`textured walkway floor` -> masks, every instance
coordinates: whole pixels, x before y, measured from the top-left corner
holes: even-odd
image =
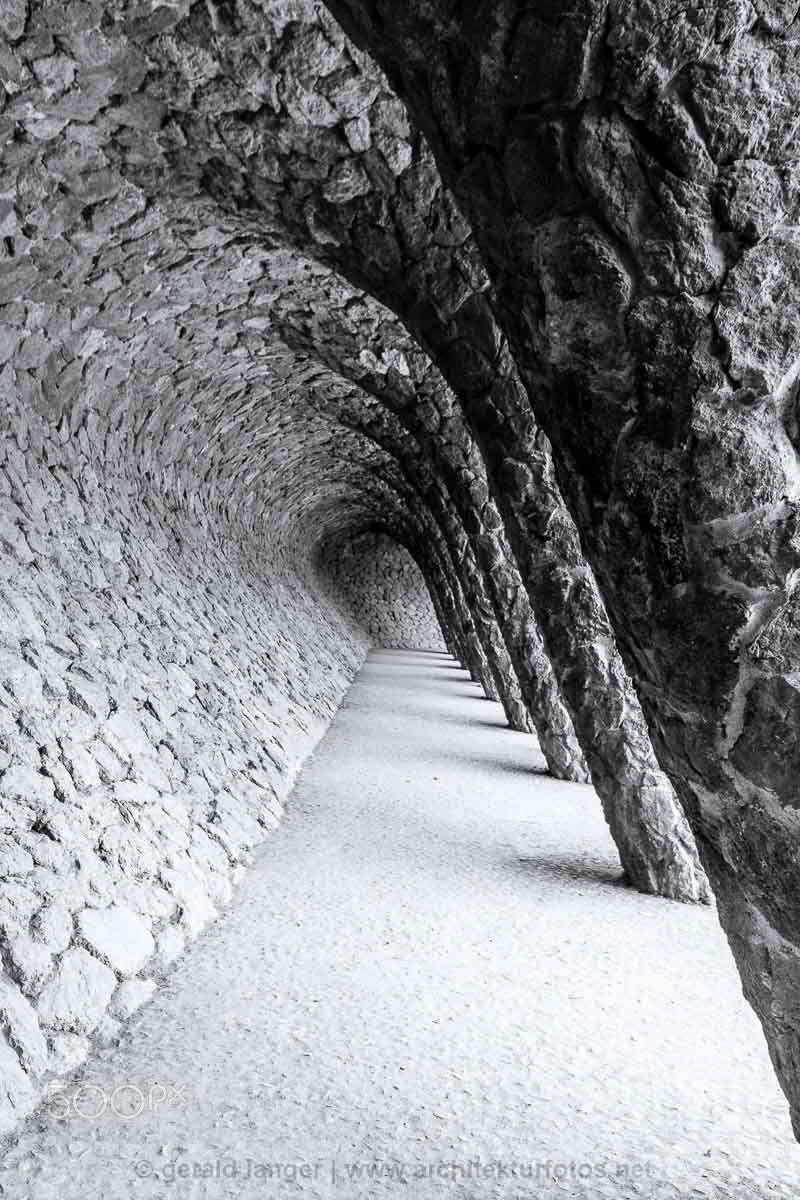
[[[500,713],[445,655],[373,653],[324,742],[301,776],[284,826],[262,850],[228,913],[196,943],[160,996],[136,1020],[121,1048],[97,1055],[83,1076],[111,1096],[124,1115],[138,1093],[151,1098],[142,1115],[38,1120],[7,1160],[1,1195],[49,1200],[130,1197],[309,1198],[510,1197],[734,1197],[746,1200],[799,1194],[800,1156],[755,1018],[746,1006],[714,913],[644,897],[618,886],[618,867],[591,788],[549,781],[531,738],[505,730]],[[99,1094],[83,1090],[78,1108],[91,1111]]]

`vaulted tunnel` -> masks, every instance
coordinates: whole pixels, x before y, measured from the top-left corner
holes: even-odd
[[[289,790],[373,645],[448,651],[540,753],[553,780],[592,784],[628,883],[644,894],[716,907],[798,1128],[797,674],[797,246],[796,29],[788,9],[716,3],[666,24],[633,0],[533,12],[529,5],[351,0],[187,0],[174,4],[6,2],[0,5],[2,184],[0,188],[0,604],[3,678],[0,693],[0,1134],[12,1134],[56,1080],[117,1034],[158,978],[228,901],[250,853],[278,825]]]

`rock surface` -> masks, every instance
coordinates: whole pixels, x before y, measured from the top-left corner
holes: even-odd
[[[0,444],[0,491],[15,534],[5,533],[0,584],[5,687],[0,698],[0,804],[4,821],[0,913],[4,973],[0,982],[0,1031],[4,1039],[2,1129],[8,1133],[54,1078],[84,1061],[92,1037],[115,1037],[109,1009],[125,1019],[153,990],[152,974],[170,965],[230,897],[232,871],[275,825],[295,772],[330,718],[369,642],[369,634],[326,601],[288,541],[272,547],[233,537],[233,527],[209,512],[200,522],[200,493],[195,491],[193,516],[181,518],[174,503],[149,487],[133,456],[126,465],[113,438],[100,437],[97,410],[73,431],[44,423],[28,407],[13,405],[5,409]],[[146,975],[117,988],[118,976]]]
[[[87,945],[91,952],[121,975],[135,975],[143,968],[156,948],[147,919],[125,905],[116,904],[106,909],[87,909],[78,915],[77,934]]]
[[[797,834],[791,779],[798,712],[792,695],[800,654],[797,632],[797,511],[800,500],[796,398],[800,343],[792,317],[798,286],[796,135],[790,116],[800,100],[796,9],[788,5],[710,1],[660,19],[654,5],[589,1],[568,12],[532,12],[516,1],[455,12],[447,0],[330,0],[329,7],[382,64],[430,141],[439,169],[458,197],[492,283],[493,307],[532,406],[553,447],[558,476],[643,704],[660,761],[680,796],[711,878],[747,995],[759,1014],[800,1135],[800,1020],[800,923]],[[520,476],[531,465],[504,405],[506,453]]]
[[[69,1071],[87,1055],[91,1036],[114,1037],[110,980],[123,1017],[136,996],[119,988],[173,962],[229,902],[236,871],[278,821],[295,772],[334,712],[369,643],[369,633],[326,596],[313,567],[326,547],[378,533],[407,548],[420,567],[444,638],[515,729],[536,730],[554,776],[592,779],[629,878],[643,890],[691,900],[708,899],[707,867],[747,993],[761,1017],[784,1088],[800,1114],[797,832],[797,444],[798,189],[793,146],[799,79],[794,13],[783,5],[703,3],[665,22],[651,4],[591,1],[553,12],[508,2],[455,7],[443,0],[329,0],[341,26],[314,0],[160,3],[0,3],[2,191],[0,201],[0,929],[6,996],[2,1050],[13,1056],[0,1119],[9,1127],[31,1104],[45,1039],[48,1071]],[[87,978],[103,1004],[80,1008]]]
[[[341,598],[357,623],[366,629],[376,647],[445,650],[442,635],[423,575],[407,550],[385,535],[363,534],[355,543],[327,546],[320,567],[321,578],[329,579],[333,596]]]

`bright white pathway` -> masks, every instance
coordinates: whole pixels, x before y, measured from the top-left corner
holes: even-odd
[[[263,848],[225,916],[195,944],[158,997],[135,1020],[121,1047],[97,1054],[82,1076],[110,1093],[128,1083],[158,1098],[173,1088],[180,1098],[129,1120],[108,1112],[97,1120],[37,1118],[0,1173],[5,1196],[50,1200],[187,1197],[358,1200],[363,1197],[535,1198],[789,1197],[800,1193],[800,1157],[756,1019],[746,1005],[714,911],[647,898],[618,885],[618,864],[592,789],[547,779],[534,739],[506,730],[501,714],[445,655],[380,651],[373,653],[324,741],[301,775],[285,823]]]

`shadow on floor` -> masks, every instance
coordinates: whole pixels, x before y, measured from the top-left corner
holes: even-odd
[[[409,665],[403,669],[400,681],[404,687],[410,688],[416,685],[428,688],[435,682],[438,686],[445,685],[450,688],[457,687],[463,695],[468,695],[480,686],[467,678],[458,678],[452,674],[437,674],[432,668]],[[366,667],[362,674],[362,682],[370,691],[377,689],[395,694],[397,690],[398,682],[397,678],[393,678],[384,671],[369,674]],[[479,694],[481,699],[486,699],[482,690]]]
[[[366,663],[367,668],[380,663],[381,667],[389,666],[401,668],[409,664],[431,667],[464,670],[458,662],[448,655],[434,651],[412,651],[398,650],[396,651],[372,651]]]
[[[487,756],[469,756],[462,754],[457,755],[454,760],[458,763],[467,764],[473,769],[482,773],[497,775],[499,773],[527,776],[544,776],[549,777],[549,772],[545,762],[533,744],[532,751],[538,757],[540,761],[520,762],[502,758]]]
[[[511,868],[532,878],[545,876],[568,882],[586,882],[626,889],[630,886],[619,865],[594,861],[587,861],[578,857],[552,855],[548,857],[528,856],[512,859],[509,864]]]
[[[453,725],[459,728],[502,730],[518,733],[522,731],[511,731],[507,719],[503,713],[499,713],[495,718],[486,719],[480,715],[467,717],[460,713],[443,713],[436,711],[435,718],[438,723]],[[412,715],[419,715],[419,710],[410,705],[402,709],[395,705],[394,711],[402,711]],[[364,711],[368,711],[369,706],[362,706]],[[533,735],[525,734],[527,738]],[[534,741],[534,749],[537,743]]]
[[[498,729],[516,733],[522,733],[522,731],[516,730],[511,730],[504,715],[495,720],[471,719],[466,723],[471,727],[486,728],[496,730]],[[450,719],[456,724],[456,717]],[[523,736],[533,736],[528,733]]]

